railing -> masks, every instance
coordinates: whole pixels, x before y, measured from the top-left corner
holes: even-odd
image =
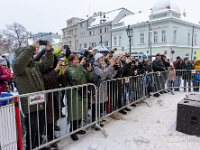
[[[27,146],[27,149],[41,149],[61,140],[66,137],[74,134],[89,127],[101,130],[106,137],[107,135],[106,131],[102,128],[100,126],[103,119],[131,105],[142,101],[147,103],[146,99],[149,96],[164,92],[170,92],[173,94],[178,89],[185,91],[187,89],[190,91],[198,91],[200,83],[200,75],[198,71],[188,70],[178,70],[174,72],[167,71],[163,72],[155,72],[147,73],[142,75],[126,77],[103,81],[98,88],[92,83],[80,85],[31,93],[10,97],[9,99],[15,98],[15,103],[0,107],[0,145],[2,150],[12,149],[13,150],[17,149],[17,135],[19,144],[20,150]],[[64,101],[66,106],[65,108],[66,120],[65,125],[68,129],[67,133],[60,134],[58,138],[55,138],[55,124],[61,117],[61,113],[63,101]],[[19,111],[18,106],[18,99],[20,103],[21,101],[23,113]],[[22,133],[26,133],[26,138],[22,139]],[[9,101],[7,97],[5,98],[1,98],[0,101],[6,100]],[[24,120],[24,116],[26,116]]]

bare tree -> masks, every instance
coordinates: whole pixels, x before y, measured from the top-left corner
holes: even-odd
[[[6,30],[3,30],[2,32],[4,39],[4,44],[8,46],[11,50],[15,49],[20,46],[24,46],[28,45],[28,41],[27,43],[29,37],[33,35],[31,33],[26,31],[25,27],[24,27],[20,24],[15,22],[11,25],[6,25]]]

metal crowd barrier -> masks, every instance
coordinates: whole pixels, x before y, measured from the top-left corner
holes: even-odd
[[[175,91],[179,91],[183,89],[184,92],[188,91],[189,92],[193,92],[191,91],[198,92],[199,92],[200,82],[200,70],[177,70],[175,71],[176,75],[175,80],[170,83],[170,88],[174,90]]]
[[[66,137],[76,133],[81,130],[91,127],[99,129],[107,136],[106,132],[100,127],[100,121],[116,112],[121,110],[128,106],[138,103],[142,101],[148,103],[145,101],[148,94],[152,95],[167,90],[173,94],[173,91],[183,88],[184,90],[188,89],[196,91],[199,90],[200,76],[199,71],[187,70],[176,70],[172,79],[170,71],[156,72],[147,73],[142,75],[126,77],[103,81],[98,88],[93,84],[90,83],[86,84],[62,88],[43,91],[34,93],[30,93],[16,96],[10,98],[15,98],[15,104],[9,104],[9,105],[0,107],[0,120],[4,120],[0,122],[0,145],[2,150],[12,149],[13,150],[17,149],[17,141],[19,141],[20,150],[24,149],[22,143],[25,143],[24,148],[28,142],[28,149],[41,149],[61,140]],[[56,123],[61,117],[61,113],[63,102],[64,102],[66,106],[65,108],[66,122],[64,125],[69,130],[64,134],[59,133],[55,139],[55,132],[54,132]],[[22,108],[28,110],[24,114],[19,112],[18,105],[19,107],[18,100],[22,103],[27,102],[28,106],[25,108],[22,104]],[[26,132],[26,138],[22,140],[22,133]],[[0,100],[7,100],[9,98],[0,98]],[[7,126],[10,130],[5,130]],[[27,127],[24,129],[21,127]],[[16,139],[18,134],[18,140]]]
[[[10,99],[14,99],[14,97],[7,97],[3,98],[0,98],[0,103],[6,102],[7,103],[3,106],[0,106],[0,149],[3,150],[17,150],[17,136],[16,119],[16,115],[15,111],[16,108],[14,103],[9,103]]]
[[[25,125],[27,128],[26,138],[26,142],[28,149],[34,149],[34,150],[43,148],[48,146],[54,143],[59,141],[64,138],[92,126],[92,127],[102,129],[98,126],[97,121],[97,112],[92,113],[88,114],[88,109],[93,109],[93,107],[97,108],[97,98],[94,96],[97,94],[97,90],[94,84],[86,84],[68,87],[62,88],[43,91],[39,92],[20,95],[18,97],[20,101],[28,101],[28,109],[27,107],[28,112],[24,114],[25,116]],[[62,135],[60,133],[59,137],[55,138],[55,133],[54,131],[56,122],[61,118],[61,113],[63,100],[66,106],[65,108],[66,116],[66,124],[61,125],[69,128],[66,134]],[[90,119],[87,119],[88,115]]]
[[[99,126],[102,119],[111,115],[114,113],[123,109],[126,107],[144,100],[145,86],[144,87],[145,84],[144,75],[139,75],[137,76],[133,76],[120,78],[109,80],[108,80],[101,82],[101,83],[98,89],[99,89],[98,98],[98,107],[99,105],[98,111],[98,115],[97,113],[98,118],[98,122]]]

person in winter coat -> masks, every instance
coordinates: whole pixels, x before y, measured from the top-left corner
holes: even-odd
[[[165,83],[163,79],[163,77],[161,73],[159,72],[163,71],[162,72],[166,71],[165,66],[163,63],[162,59],[161,61],[161,56],[162,56],[159,52],[156,56],[156,61],[155,59],[152,63],[152,67],[154,72],[158,72],[159,73],[155,73],[155,82],[157,83],[156,86],[156,91],[164,90],[163,87],[163,86]],[[154,97],[158,97],[160,95],[157,93],[153,95],[156,96]],[[161,93],[163,93],[162,91]]]
[[[188,83],[188,88],[189,90],[187,91],[191,92],[191,88],[192,74],[191,72],[193,68],[192,64],[189,62],[188,58],[185,58],[184,61],[183,66],[182,64],[183,73],[182,77],[184,81],[184,92],[186,92],[186,83]]]
[[[95,56],[95,61],[93,65],[94,74],[93,78],[93,82],[98,88],[99,86],[99,93],[98,97],[101,104],[100,112],[102,114],[104,111],[104,105],[108,100],[108,92],[107,88],[108,86],[107,82],[103,82],[107,79],[111,79],[116,75],[117,71],[116,69],[115,71],[115,66],[113,66],[117,63],[112,59],[109,59],[109,64],[111,65],[107,66],[106,62],[105,64],[105,59],[103,55],[104,54],[98,53]],[[94,107],[92,107],[92,112],[93,116],[94,116],[96,108]]]
[[[122,51],[118,53],[119,57],[116,60],[116,62],[119,67],[119,68],[115,77],[113,78],[120,78],[127,77],[131,76],[132,73],[131,66],[132,61],[130,57],[127,58],[127,54],[124,52]],[[129,81],[122,79],[123,80],[119,80],[118,87],[118,108],[121,108],[127,105],[127,95],[131,95],[130,94],[131,89],[130,91]],[[127,107],[124,108],[119,111],[121,114],[126,114],[127,112],[125,111],[131,111],[131,109]],[[130,99],[129,97],[128,102]]]
[[[45,90],[56,89],[54,88],[59,88],[60,84],[62,84],[66,83],[67,79],[65,72],[67,68],[67,66],[61,66],[62,62],[63,61],[59,61],[58,63],[58,60],[56,56],[54,56],[54,64],[44,73],[43,74],[43,78],[45,85]],[[53,125],[55,131],[55,124],[56,122],[59,118],[59,113],[61,104],[60,103],[60,96],[59,98],[61,92],[60,91],[58,92],[48,93],[48,102],[46,106],[47,118],[47,131],[48,141],[50,141],[54,139],[53,135]],[[55,144],[51,144],[51,147],[57,147],[57,143],[53,143]],[[61,69],[61,73],[60,75],[60,71]],[[53,96],[53,100],[52,98]]]
[[[173,86],[174,88],[174,81],[176,77],[176,73],[174,67],[172,66],[168,68],[169,72],[168,73],[168,86],[170,89],[171,91]]]
[[[9,81],[10,77],[10,75],[2,65],[0,65],[0,96],[2,92],[8,92],[7,87],[5,81]]]
[[[182,71],[183,73],[182,68],[183,60],[181,59],[179,59],[175,66],[174,65],[176,72],[176,77],[174,83],[174,91],[179,91],[180,83],[181,85],[181,81]]]
[[[87,114],[88,108],[88,102],[87,98],[82,97],[82,94],[79,94],[78,90],[82,90],[82,88],[75,88],[71,90],[68,90],[67,93],[67,102],[66,102],[68,106],[68,116],[67,120],[70,124],[70,132],[75,131],[79,126],[82,120],[82,116],[85,118]],[[79,64],[79,60],[77,55],[73,54],[71,55],[70,55],[68,59],[69,63],[68,69],[66,70],[67,80],[67,84],[70,86],[75,86],[84,84],[89,83],[92,79],[93,75],[92,68],[91,64],[90,67],[89,65],[86,69],[82,66],[84,65],[86,61],[84,57]],[[81,130],[80,131],[76,133],[71,135],[72,140],[77,141],[78,139],[77,135],[75,134],[85,134],[85,131]]]
[[[196,91],[194,92],[199,91],[199,83],[198,79],[200,70],[200,59],[196,58],[194,61],[194,70],[196,70],[196,73],[194,74],[193,85],[193,90]]]
[[[39,42],[39,40],[37,40],[31,45],[27,47],[20,47],[15,50],[15,54],[16,58],[14,62],[13,63],[13,70],[15,78],[15,80],[18,92],[20,95],[23,94],[36,92],[45,90],[44,82],[42,76],[42,74],[52,66],[54,61],[53,54],[51,50],[50,44],[47,40],[46,51],[46,58],[45,60],[41,62],[37,62],[33,61],[33,56],[35,51],[38,46]],[[37,105],[36,104],[29,106],[28,101],[28,97],[20,99],[23,113],[26,115],[25,122],[27,130],[26,139],[27,150],[30,150],[38,146],[38,136],[40,137],[44,130],[44,120],[45,116],[44,111],[44,103],[41,103]],[[29,132],[30,127],[31,129],[31,133]],[[38,108],[39,112],[36,112]],[[38,134],[38,130],[40,134],[39,136]],[[38,121],[39,121],[39,128],[38,125]],[[30,139],[31,141],[31,146],[30,143]],[[39,114],[39,118],[37,117]],[[30,109],[27,108],[29,107]],[[30,120],[30,125],[29,123]]]
[[[173,62],[173,66],[177,66],[176,65],[181,58],[178,56],[176,57],[176,61]]]
[[[149,98],[151,95],[153,91],[154,93],[153,83],[154,85],[153,72],[152,74],[153,71],[151,65],[151,63],[149,59],[148,58],[145,62],[144,68],[145,68],[147,74],[146,75],[146,90],[147,96],[145,97]]]

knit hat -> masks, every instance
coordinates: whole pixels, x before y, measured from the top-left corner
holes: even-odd
[[[126,53],[122,51],[117,54],[121,57],[126,55]]]
[[[97,53],[97,55],[96,53],[94,57],[95,59],[96,62],[100,57],[104,56],[104,55],[100,53]]]
[[[121,56],[117,53],[114,53],[112,57],[113,60],[115,60],[119,57]]]
[[[7,63],[5,58],[1,57],[0,58],[0,65],[5,66],[7,66]]]

